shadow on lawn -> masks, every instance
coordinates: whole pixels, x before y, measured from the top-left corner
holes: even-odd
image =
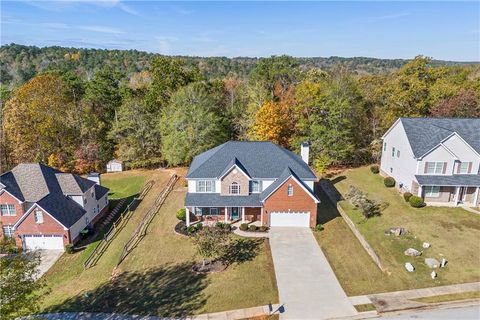
[[[317,207],[317,224],[325,224],[334,219],[341,216],[337,208],[337,202],[343,198],[342,196],[335,187],[333,181],[326,179],[322,179],[320,183],[315,184],[315,193],[320,200],[320,202]],[[328,188],[329,191],[332,195],[337,200],[334,204],[331,199],[328,197],[324,188]],[[322,183],[323,187],[319,185]]]
[[[150,315],[181,318],[192,314],[204,305],[207,298],[202,291],[208,286],[208,281],[205,276],[195,274],[190,271],[191,264],[183,263],[150,270],[144,273],[132,272],[124,272],[114,279],[91,291],[66,300],[60,304],[52,307],[44,311],[50,313],[78,311],[100,313],[118,313],[136,315]]]
[[[227,247],[222,255],[221,260],[225,262],[229,265],[236,263],[239,264],[246,262],[251,261],[258,255],[260,247],[264,241],[263,239],[238,238],[233,240]]]

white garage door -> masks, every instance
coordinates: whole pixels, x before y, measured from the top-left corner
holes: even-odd
[[[309,224],[310,218],[310,212],[271,212],[270,215],[270,227],[309,227],[310,223]]]
[[[63,239],[63,235],[24,235],[24,241],[25,249],[30,250],[42,249],[59,250],[63,250],[64,248]]]

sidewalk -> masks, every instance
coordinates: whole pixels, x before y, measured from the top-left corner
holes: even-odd
[[[378,312],[388,312],[406,309],[425,307],[429,304],[412,301],[411,299],[441,295],[461,293],[467,292],[480,291],[480,282],[475,282],[473,283],[468,283],[444,286],[408,290],[366,295],[349,297],[350,301],[355,304],[359,304],[373,303],[375,306]]]

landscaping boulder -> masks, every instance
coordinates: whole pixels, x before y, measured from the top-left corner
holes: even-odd
[[[405,263],[405,268],[406,268],[408,272],[412,272],[416,269],[414,267],[411,263],[407,262],[409,263]]]
[[[431,246],[430,243],[424,242],[422,246],[425,250],[426,249],[430,247]]]
[[[444,268],[448,262],[445,258],[443,258],[440,265],[441,268]]]
[[[408,249],[404,251],[404,254],[408,256],[415,257],[420,256],[422,253],[419,251],[413,248],[408,248]]]
[[[425,264],[426,264],[431,268],[438,268],[440,266],[440,262],[437,260],[433,258],[426,258],[425,260]]]
[[[434,271],[432,271],[431,274],[431,278],[434,279],[437,277],[437,273]]]

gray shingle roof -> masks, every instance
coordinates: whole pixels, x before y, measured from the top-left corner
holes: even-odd
[[[213,207],[221,207],[225,206],[230,207],[261,207],[260,194],[251,194],[247,196],[223,196],[218,193],[187,193],[185,201],[186,206]]]
[[[4,185],[6,190],[20,200],[25,202],[28,209],[36,202],[59,221],[67,227],[69,227],[85,214],[85,210],[77,203],[65,195],[78,195],[82,194],[95,185],[95,182],[81,177],[75,174],[65,173],[50,167],[37,163],[24,163],[18,165],[9,172],[0,175],[0,182]],[[109,190],[104,187],[99,186],[94,189],[99,191],[102,196]]]
[[[227,168],[226,168],[235,158],[240,162],[251,177],[261,179],[277,179],[282,173],[286,167],[290,167],[301,179],[310,180],[316,180],[316,176],[304,161],[296,154],[288,150],[270,142],[250,141],[229,141],[205,152],[195,157],[192,162],[186,177],[191,179],[200,178],[218,178]]]
[[[420,185],[429,186],[480,186],[480,175],[476,174],[459,174],[455,175],[415,175],[417,180]]]
[[[443,140],[455,132],[459,135],[473,148],[480,154],[480,119],[452,118],[400,118],[415,157],[420,157],[438,145]]]
[[[97,200],[101,199],[104,195],[108,193],[109,189],[103,186],[96,184],[95,187],[95,192],[96,200]]]
[[[308,190],[310,190],[308,186],[306,186],[298,176],[290,169],[292,168],[287,167],[280,176],[277,180],[276,180],[263,191],[260,195],[260,200],[263,201],[276,189],[280,186],[288,179],[292,177],[296,178],[301,185]],[[314,198],[318,200],[318,198],[313,192],[309,192]]]

